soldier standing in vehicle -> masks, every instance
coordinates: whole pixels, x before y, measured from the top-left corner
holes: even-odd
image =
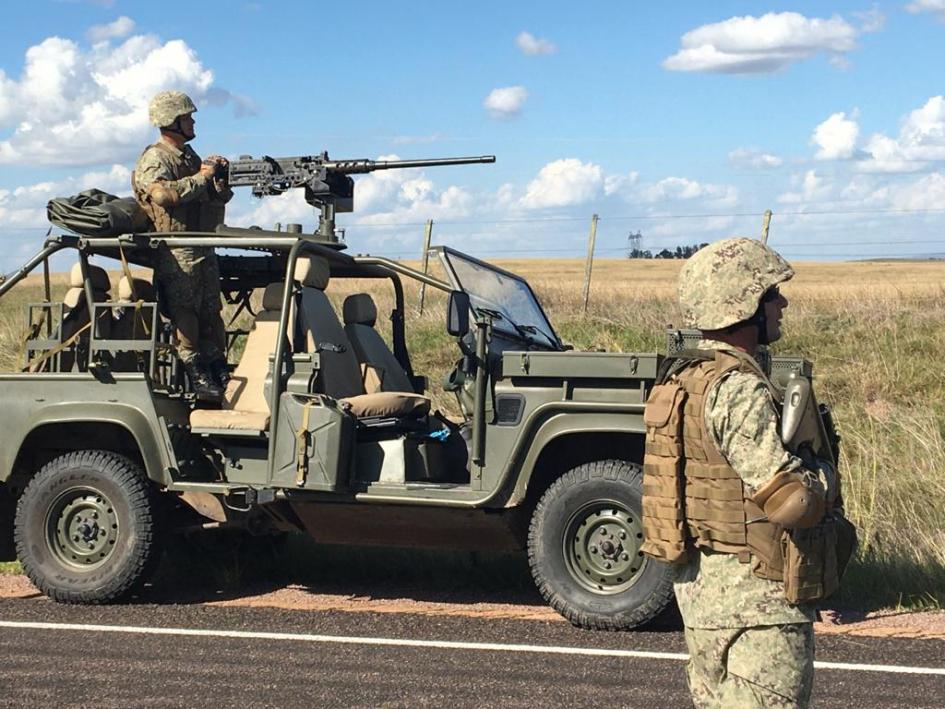
[[[223,222],[225,206],[233,194],[222,175],[226,175],[227,159],[215,155],[203,161],[187,143],[195,138],[193,114],[198,110],[190,97],[180,91],[163,91],[154,96],[149,107],[150,122],[161,130],[158,141],[146,148],[138,160],[132,178],[132,187],[138,201],[151,218],[158,232],[213,231]],[[229,377],[225,351],[225,328],[221,314],[220,277],[216,255],[212,247],[172,247],[162,244],[155,254],[155,276],[160,295],[177,330],[178,354],[191,381],[198,399],[214,401],[220,399]]]
[[[783,447],[772,384],[754,359],[759,347],[781,337],[781,317],[788,302],[778,288],[795,273],[781,256],[757,240],[737,238],[723,240],[700,250],[688,260],[679,277],[679,301],[686,321],[703,332],[698,351],[677,360],[654,389],[647,403],[647,443],[644,484],[644,551],[652,557],[678,564],[675,588],[689,651],[688,680],[693,702],[697,707],[742,707],[807,706],[811,694],[814,670],[813,604],[787,598],[785,581],[790,573],[782,547],[785,531],[818,526],[837,483],[828,463],[808,466]]]

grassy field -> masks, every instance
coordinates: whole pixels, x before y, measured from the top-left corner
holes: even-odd
[[[790,302],[784,321],[785,338],[775,347],[775,353],[803,355],[814,361],[819,398],[832,404],[843,441],[842,466],[848,512],[860,530],[860,552],[846,579],[841,604],[863,608],[894,607],[941,607],[945,602],[945,369],[938,360],[945,351],[945,262],[866,262],[862,263],[796,263],[797,277],[782,289]],[[579,349],[662,351],[666,324],[681,324],[673,295],[680,262],[601,260],[595,262],[589,312],[582,316],[583,261],[573,260],[518,260],[499,262],[503,267],[526,276],[535,288],[560,336]],[[443,296],[428,290],[428,307],[422,318],[416,314],[417,291],[407,283],[409,345],[415,371],[429,376],[437,406],[449,411],[454,404],[436,386],[457,356],[455,346],[443,332]],[[41,299],[40,281],[34,280],[0,300],[0,368],[15,368],[24,326],[21,304]],[[381,313],[390,308],[391,295],[377,282],[365,281],[362,290],[373,293]],[[337,306],[342,296],[329,287]]]

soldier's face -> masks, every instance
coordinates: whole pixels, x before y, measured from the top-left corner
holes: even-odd
[[[767,331],[767,340],[770,344],[776,341],[781,337],[781,322],[783,311],[788,306],[788,301],[776,285],[766,293],[763,300],[764,305]]]
[[[179,117],[181,133],[187,140],[192,140],[195,136],[195,120],[193,115],[191,112],[190,114],[186,114]]]

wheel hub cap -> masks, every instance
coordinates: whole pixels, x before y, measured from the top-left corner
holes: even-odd
[[[106,496],[95,490],[81,488],[65,491],[50,508],[46,525],[46,541],[49,549],[60,562],[73,567],[92,568],[104,562],[112,552],[118,539],[119,528],[118,519],[113,506]]]
[[[600,594],[610,595],[622,592],[632,585],[647,561],[640,549],[643,541],[642,526],[639,519],[624,504],[610,500],[602,500],[585,505],[572,516],[566,528],[564,551],[568,570],[574,579],[587,589]]]

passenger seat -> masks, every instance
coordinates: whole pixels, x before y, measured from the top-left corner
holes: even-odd
[[[63,298],[64,312],[61,328],[61,341],[65,342],[88,325],[91,320],[84,288],[84,281],[80,263],[75,263],[70,272],[70,287]],[[89,336],[87,331],[82,333],[74,346],[62,352],[60,356],[60,371],[71,371],[77,366],[82,372],[86,368]],[[110,280],[107,273],[103,268],[89,264],[88,271],[91,281],[94,303],[109,301]],[[108,337],[110,333],[111,319],[105,317],[106,313],[100,312],[97,336]]]
[[[370,295],[362,293],[348,296],[343,305],[344,330],[353,346],[362,370],[365,389],[369,394],[378,391],[395,391],[408,392],[413,391],[413,387],[405,371],[374,327],[377,317],[377,308]]]

